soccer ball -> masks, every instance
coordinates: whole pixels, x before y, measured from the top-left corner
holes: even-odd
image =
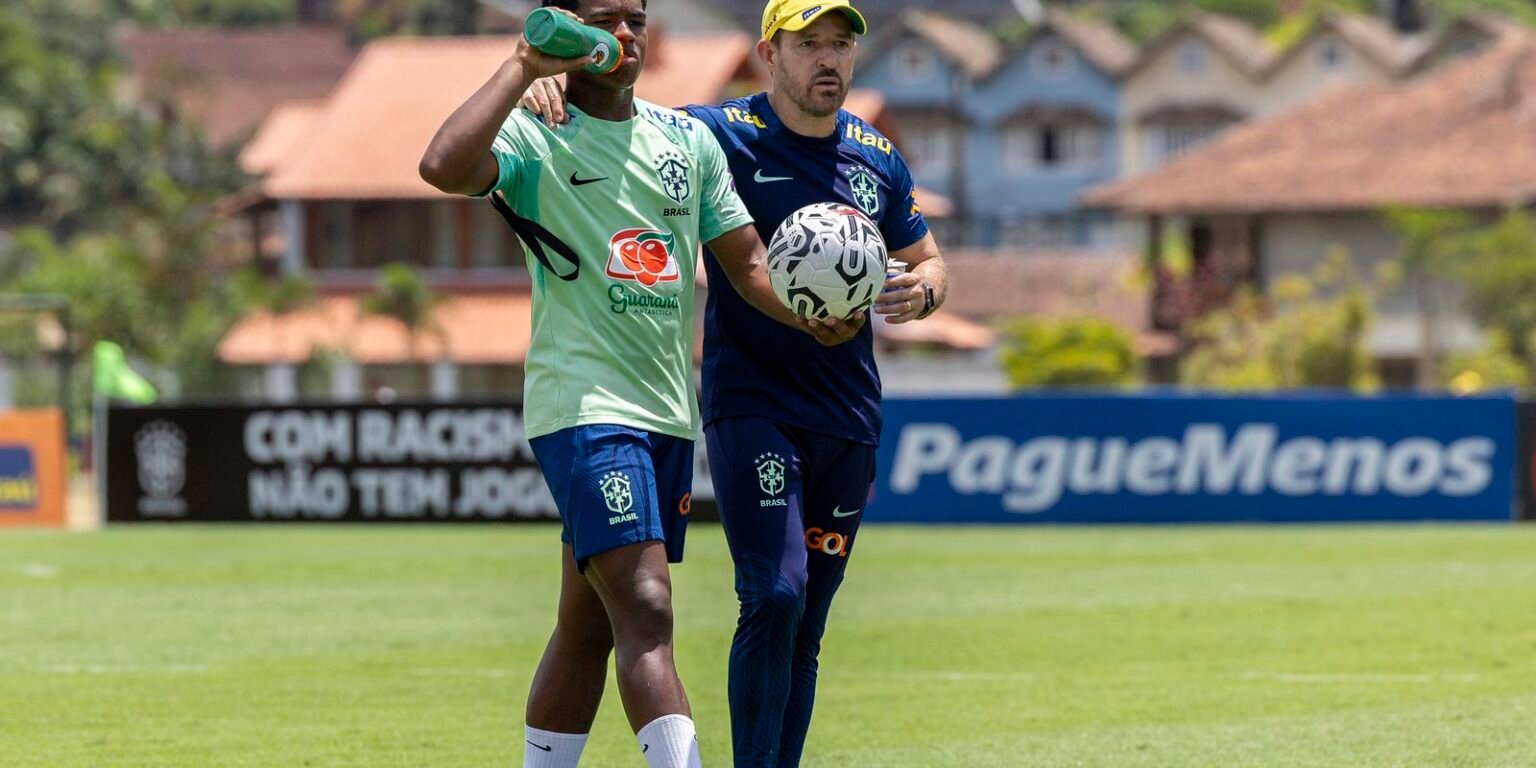
[[[846,318],[870,306],[884,285],[888,251],[877,226],[859,210],[841,203],[818,203],[799,209],[784,220],[775,233],[769,246],[767,265],[775,295],[800,317],[823,319],[831,317]]]

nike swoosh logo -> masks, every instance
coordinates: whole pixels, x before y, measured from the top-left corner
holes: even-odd
[[[792,181],[794,177],[772,177],[764,176],[762,170],[758,169],[754,176],[754,180],[758,183],[771,183],[785,181]]]
[[[648,753],[649,745],[647,744],[643,744],[642,752],[643,754]]]
[[[573,172],[570,178],[570,182],[572,186],[581,186],[608,180],[608,177],[602,177],[590,179],[579,179],[577,173]]]
[[[861,510],[857,509],[845,512],[840,510],[840,507],[835,507],[833,513],[832,513],[835,518],[842,518],[857,515]]]
[[[531,741],[527,741],[528,744],[540,750],[547,752],[552,752],[552,746],[546,746],[537,744]]]

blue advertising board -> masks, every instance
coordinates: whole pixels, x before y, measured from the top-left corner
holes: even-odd
[[[25,445],[0,445],[0,511],[29,510],[37,506],[39,498],[39,484],[32,454],[30,447]]]
[[[869,522],[1074,523],[1312,522],[1511,519],[1516,458],[1515,401],[1509,397],[1363,397],[1322,395],[1259,397],[1151,395],[1143,396],[1034,396],[988,399],[887,399],[878,478],[868,517]]]

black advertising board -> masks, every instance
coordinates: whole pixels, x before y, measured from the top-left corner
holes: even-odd
[[[155,521],[232,522],[502,522],[559,519],[524,433],[520,407],[508,403],[456,404],[217,406],[110,408],[107,418],[107,520],[112,523]],[[696,473],[696,488],[710,488],[705,470]]]
[[[1517,421],[1518,461],[1515,474],[1519,520],[1536,521],[1536,403],[1521,401],[1516,405]]]

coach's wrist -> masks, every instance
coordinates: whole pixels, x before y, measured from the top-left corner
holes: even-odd
[[[920,283],[923,294],[923,306],[920,312],[916,315],[916,319],[924,319],[931,315],[938,309],[939,305],[933,285],[925,280]]]

